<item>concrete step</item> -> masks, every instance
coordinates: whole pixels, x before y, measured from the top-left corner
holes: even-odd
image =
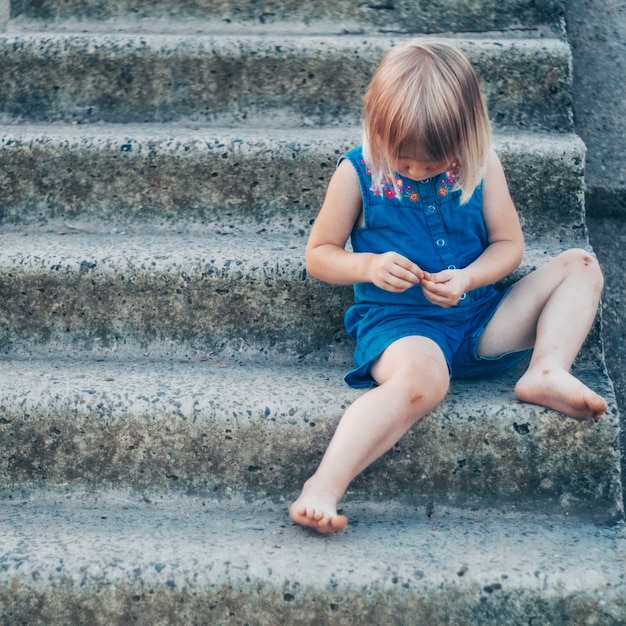
[[[0,207],[0,221],[6,225],[45,225],[56,230],[90,228],[126,230],[140,227],[186,229],[221,225],[225,230],[235,223],[253,224],[269,232],[307,233],[321,205],[338,157],[361,141],[358,127],[322,128],[220,128],[174,124],[114,125],[21,124],[4,126],[0,132],[0,185],[3,190]],[[494,144],[503,162],[511,191],[528,236],[552,235],[564,238],[584,237],[583,188],[584,145],[575,134],[500,133],[494,135]]]
[[[42,345],[51,350],[120,349],[123,344],[131,353],[160,354],[163,345],[179,344],[182,350],[193,348],[209,351],[255,350],[282,351],[298,357],[331,346],[344,345],[343,314],[352,301],[352,288],[331,286],[307,277],[304,262],[305,237],[234,229],[228,232],[162,233],[76,233],[6,232],[0,234],[0,340],[3,350],[16,353]],[[504,283],[518,278],[556,253],[581,241],[542,240],[529,243],[521,268]]]
[[[61,2],[48,0],[11,0],[12,17],[21,16],[44,19],[109,19],[114,18],[126,20],[134,18],[205,19],[219,20],[224,28],[233,22],[246,24],[250,22],[264,24],[291,22],[342,24],[345,28],[373,24],[384,31],[401,32],[474,32],[494,30],[527,30],[534,27],[549,25],[558,29],[564,16],[563,0],[551,0],[538,3],[530,3],[519,0],[488,0],[478,3],[467,0],[446,0],[434,6],[428,3],[416,3],[410,0],[397,0],[392,3],[356,3],[346,0],[304,2],[296,0],[250,0],[234,2],[230,0],[186,0],[175,2],[171,0],[107,0],[65,0]]]
[[[125,358],[115,355],[12,359],[0,359],[0,463],[0,494],[14,498],[38,488],[53,490],[82,487],[90,491],[119,486],[158,493],[181,492],[222,498],[237,494],[242,497],[290,501],[315,469],[345,408],[361,393],[345,386],[343,376],[351,363],[337,359],[295,361],[261,353],[254,356],[192,355],[188,358]],[[611,385],[600,363],[583,362],[575,367],[576,375],[611,401],[610,411],[600,422],[571,420],[545,408],[516,402],[512,390],[525,365],[492,379],[453,382],[451,391],[440,407],[415,425],[398,444],[354,481],[344,501],[375,501],[391,499],[422,506],[455,505],[468,509],[496,506],[509,510],[551,512],[613,522],[621,516],[618,439],[619,422]]]
[[[490,510],[470,513],[436,508],[428,510],[391,503],[345,506],[352,523],[341,536],[323,538],[289,524],[284,506],[267,502],[215,501],[192,497],[143,498],[114,492],[96,495],[42,496],[2,502],[0,553],[0,624],[66,624],[163,626],[175,624],[289,625],[392,624],[403,626],[418,624],[493,626],[584,624],[619,626],[626,621],[624,566],[626,538],[623,526],[610,528],[557,517],[519,515]]]
[[[0,95],[0,114],[36,121],[111,122],[139,122],[193,119],[228,125],[244,123],[264,127],[355,123],[359,117],[361,99],[370,76],[386,50],[404,38],[384,35],[297,35],[267,33],[251,27],[244,35],[213,34],[117,33],[82,30],[78,32],[34,32],[17,28],[0,37],[0,79],[4,87]],[[571,132],[571,53],[568,45],[556,38],[458,38],[480,75],[493,121],[499,125]]]

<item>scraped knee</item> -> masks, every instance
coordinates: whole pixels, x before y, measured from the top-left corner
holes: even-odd
[[[600,290],[604,287],[604,279],[600,265],[594,255],[587,250],[580,248],[572,248],[562,253],[557,257],[563,265],[567,274],[569,275],[573,274],[588,281]]]
[[[408,363],[397,373],[395,382],[403,396],[408,409],[411,414],[421,416],[425,410],[430,410],[436,407],[445,397],[449,389],[449,376],[447,370],[442,368],[440,364],[430,359],[418,362]]]

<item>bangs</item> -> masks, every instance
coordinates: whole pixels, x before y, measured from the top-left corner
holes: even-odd
[[[458,151],[458,143],[448,141],[447,136],[444,138],[441,133],[436,131],[438,127],[431,124],[423,125],[415,124],[410,127],[403,136],[398,138],[396,149],[391,147],[389,156],[396,159],[401,157],[410,158],[420,161],[427,161],[434,162],[436,161],[453,160]],[[381,143],[385,139],[381,137]]]

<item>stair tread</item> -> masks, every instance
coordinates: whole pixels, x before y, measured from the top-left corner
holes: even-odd
[[[174,409],[182,415],[192,416],[195,412],[204,419],[230,419],[235,412],[240,419],[254,421],[267,418],[266,413],[284,420],[296,422],[316,415],[320,419],[336,416],[337,408],[333,403],[345,404],[359,395],[343,383],[342,372],[346,363],[319,362],[295,363],[276,355],[244,356],[211,354],[199,350],[160,359],[129,357],[116,358],[115,353],[76,356],[71,358],[60,356],[38,359],[0,358],[0,379],[15,378],[15,384],[0,387],[0,404],[12,410],[40,408],[57,404],[88,411],[99,403],[106,402],[108,415],[120,417],[129,414]],[[291,419],[296,414],[305,416]]]
[[[260,22],[237,20],[226,20],[210,16],[201,18],[180,16],[176,17],[138,17],[128,16],[104,19],[74,18],[70,17],[51,20],[21,17],[14,18],[7,24],[6,36],[52,36],[105,37],[132,36],[185,38],[192,37],[235,37],[239,38],[264,37],[310,37],[319,40],[332,40],[339,43],[338,38],[358,37],[387,38],[428,35],[429,33],[412,32],[399,25],[395,28],[381,28],[379,24],[362,20],[347,18],[343,20],[332,19],[320,14],[316,19],[298,20],[287,20]],[[509,29],[491,29],[452,33],[448,31],[441,32],[436,36],[464,41],[535,41],[562,42],[562,32],[550,25],[536,24],[528,27],[513,26]]]
[[[22,225],[58,222],[61,230],[64,221],[86,223],[92,228],[100,222],[100,230],[127,229],[142,223],[149,228],[183,229],[209,223],[217,225],[225,221],[252,223],[270,230],[307,233],[320,205],[338,157],[362,141],[357,125],[320,128],[280,126],[281,116],[277,115],[263,126],[228,128],[195,124],[93,124],[89,125],[13,123],[5,125],[0,133],[0,184],[5,184],[3,224]],[[577,135],[503,131],[494,132],[493,145],[500,154],[525,231],[529,234],[550,233],[583,239],[584,212],[580,203],[583,186],[584,145]],[[542,175],[549,168],[550,178]]]
[[[346,359],[310,359],[297,363],[268,355],[207,355],[202,353],[158,359],[118,358],[114,352],[101,355],[0,360],[0,404],[3,408],[0,453],[7,467],[0,481],[0,492],[11,494],[42,482],[52,489],[66,483],[92,486],[128,485],[140,488],[222,494],[236,493],[277,499],[292,496],[313,471],[343,411],[361,392],[349,389],[341,378],[350,366]],[[574,373],[610,400],[610,412],[598,423],[570,420],[548,409],[515,401],[512,388],[524,365],[491,379],[455,380],[444,403],[413,428],[396,447],[354,481],[347,496],[378,501],[382,496],[417,503],[429,501],[473,507],[494,503],[524,510],[562,511],[608,521],[619,517],[619,455],[615,445],[619,435],[619,419],[608,377],[596,363],[580,363]]]
[[[35,270],[101,273],[125,270],[139,273],[162,272],[179,273],[184,270],[204,271],[210,266],[214,275],[219,272],[261,277],[271,275],[284,278],[303,279],[306,235],[298,232],[289,237],[284,232],[274,233],[265,228],[255,229],[240,225],[224,225],[223,229],[196,229],[192,232],[145,232],[140,230],[127,232],[85,232],[89,224],[73,227],[69,223],[64,231],[42,232],[34,230],[6,230],[0,234],[0,268],[19,268]],[[573,245],[580,245],[580,241],[541,237],[527,241],[523,265],[533,266]]]
[[[306,233],[247,229],[235,224],[231,229],[190,228],[190,232],[84,232],[67,224],[62,231],[6,230],[0,234],[0,291],[4,300],[0,344],[2,351],[13,355],[60,352],[67,355],[91,350],[150,355],[184,354],[193,347],[205,351],[283,354],[294,360],[322,350],[344,355],[348,347],[343,322],[344,311],[352,304],[352,290],[349,286],[335,287],[307,276],[304,257]],[[566,248],[583,244],[580,239],[533,239],[528,243],[521,266],[499,283],[503,287],[517,280]],[[586,343],[586,358],[597,359],[602,347],[597,336]]]
[[[406,40],[406,35],[395,33],[352,33],[336,34],[272,32],[264,26],[249,26],[242,32],[228,33],[228,28],[205,32],[154,32],[113,31],[97,28],[92,31],[84,27],[74,30],[39,30],[8,31],[0,35],[0,41],[5,45],[20,44],[24,46],[60,43],[71,44],[82,47],[92,43],[102,50],[111,47],[128,54],[137,50],[163,52],[180,49],[192,55],[194,49],[217,52],[221,50],[225,55],[244,56],[253,52],[255,56],[279,57],[289,53],[317,52],[323,54],[331,54],[335,51],[352,51],[356,58],[374,54],[379,56],[399,41]],[[571,52],[568,44],[559,37],[522,37],[499,32],[492,34],[441,34],[442,37],[451,39],[470,55],[480,54],[498,57],[508,50],[522,54],[542,52],[551,54],[557,57],[569,58]]]
[[[36,353],[26,358],[0,356],[0,379],[6,382],[0,386],[0,403],[9,411],[43,410],[48,404],[55,412],[69,409],[87,413],[102,402],[106,404],[106,418],[124,415],[173,411],[189,417],[196,413],[203,419],[229,419],[234,415],[245,422],[283,419],[285,424],[297,426],[311,419],[335,419],[344,407],[364,392],[351,389],[343,382],[343,374],[353,365],[343,356],[335,357],[326,353],[314,354],[296,362],[279,354],[224,354],[190,350],[186,353],[159,358],[119,355],[114,352],[37,357]],[[474,414],[473,422],[497,418],[502,405],[515,405],[526,418],[540,421],[557,413],[551,410],[517,402],[513,394],[513,386],[522,369],[518,368],[495,377],[452,381],[452,394],[443,404],[465,407],[467,414]],[[598,382],[606,375],[602,370],[596,371],[596,364],[582,361],[574,367],[582,379]],[[446,408],[437,412],[439,419],[448,420]],[[610,392],[605,379],[600,392]]]
[[[89,33],[37,32],[7,33],[0,37],[0,52],[6,85],[0,99],[1,109],[8,114],[41,120],[120,121],[171,120],[189,118],[223,120],[233,123],[251,116],[259,118],[270,108],[282,108],[285,116],[293,122],[311,120],[322,125],[358,118],[359,104],[369,76],[389,47],[405,39],[406,35],[381,34],[341,35],[272,34],[250,28],[245,34]],[[499,124],[564,130],[572,130],[569,92],[571,80],[571,49],[559,38],[482,38],[473,36],[453,38],[474,63],[482,81],[492,117]],[[347,64],[352,66],[352,72],[342,73]],[[90,76],[91,80],[80,80],[81,75]],[[28,73],[28,82],[19,79]]]
[[[397,0],[393,3],[381,4],[357,4],[343,0],[308,2],[266,0],[261,3],[254,1],[239,2],[234,5],[227,0],[207,3],[201,0],[189,0],[174,3],[169,0],[158,0],[148,3],[142,0],[114,0],[106,3],[81,0],[66,0],[62,3],[55,2],[22,0],[13,12],[19,16],[59,20],[59,18],[105,20],[112,18],[123,21],[139,19],[181,21],[213,19],[223,21],[225,28],[234,23],[271,25],[295,21],[308,24],[326,20],[343,24],[375,25],[382,30],[431,32],[505,29],[525,31],[537,27],[553,32],[561,32],[563,8],[558,1],[545,2],[538,6],[517,0],[487,0],[478,4],[469,0],[446,0],[433,7],[429,5],[418,5],[410,0]]]
[[[155,140],[161,148],[188,146],[193,149],[220,149],[220,143],[235,142],[255,148],[260,140],[295,146],[319,143],[324,144],[330,141],[340,145],[346,142],[353,146],[361,141],[361,129],[359,124],[338,124],[334,126],[310,126],[298,124],[292,127],[281,123],[274,126],[241,125],[225,125],[189,120],[120,123],[100,121],[88,124],[34,121],[22,118],[4,117],[0,132],[0,140],[5,149],[29,142],[53,143],[57,142],[68,147],[81,144],[88,138],[100,140],[105,146],[110,142],[126,143],[136,137],[138,142]],[[584,144],[578,135],[572,132],[551,132],[539,129],[496,127],[493,131],[493,142],[496,147],[509,145],[514,149],[543,149],[547,151],[570,150],[584,150]]]
[[[510,624],[542,619],[541,623],[576,623],[596,617],[604,624],[617,624],[624,615],[626,536],[623,526],[608,528],[559,516],[523,515],[491,509],[475,512],[409,507],[391,502],[346,504],[344,510],[350,520],[347,530],[338,537],[318,537],[290,523],[285,503],[230,501],[171,495],[159,497],[104,491],[98,494],[41,494],[1,503],[0,579],[5,603],[15,611],[23,600],[48,595],[47,602],[40,603],[37,610],[63,616],[75,602],[73,593],[90,599],[84,610],[104,621],[118,610],[118,601],[136,600],[126,611],[141,612],[141,623],[161,623],[166,608],[181,617],[201,614],[221,623],[271,623],[280,615],[289,624],[310,624],[311,613],[319,624],[343,617],[355,623],[384,623],[390,615],[410,617],[410,623],[431,623],[432,616],[450,617],[450,623]],[[392,607],[380,599],[393,596]]]

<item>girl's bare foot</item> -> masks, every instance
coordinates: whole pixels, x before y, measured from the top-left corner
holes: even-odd
[[[317,491],[314,487],[305,485],[299,498],[290,506],[290,516],[293,521],[299,524],[311,527],[324,534],[332,533],[345,528],[347,524],[347,518],[342,515],[338,515],[336,509],[337,499],[331,492],[322,490]]]
[[[604,415],[608,407],[605,400],[568,372],[560,369],[552,369],[539,366],[530,369],[525,373],[515,386],[515,394],[520,400],[554,409],[575,419],[585,419],[592,418],[597,421]]]

